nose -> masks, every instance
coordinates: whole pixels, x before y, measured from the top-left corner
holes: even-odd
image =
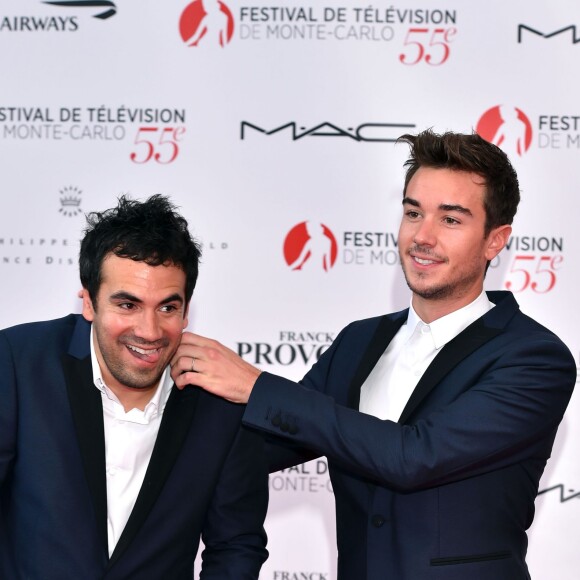
[[[436,238],[435,234],[434,225],[430,219],[424,218],[417,224],[417,228],[414,233],[413,240],[416,245],[420,245],[433,247],[436,243]]]
[[[153,310],[152,311],[144,310],[139,317],[138,323],[135,329],[135,335],[149,342],[154,342],[161,338],[162,334],[158,318],[157,312]]]

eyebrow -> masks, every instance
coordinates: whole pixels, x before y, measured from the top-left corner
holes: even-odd
[[[124,291],[120,291],[111,295],[109,299],[116,300],[125,300],[133,302],[140,304],[143,302],[140,298],[128,292]],[[179,293],[175,293],[161,300],[160,304],[167,304],[173,302],[177,302],[181,304],[184,302],[183,297],[178,294]]]
[[[440,204],[438,210],[449,212],[452,211],[460,213],[464,215],[473,216],[471,210],[458,204]],[[402,201],[403,205],[409,205],[420,208],[421,206],[420,202],[412,198],[406,197]]]

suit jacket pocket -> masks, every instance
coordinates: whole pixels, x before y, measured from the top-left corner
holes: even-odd
[[[434,558],[430,560],[430,566],[442,566],[481,562],[505,559],[513,557],[510,551],[498,551],[489,553],[465,556]]]

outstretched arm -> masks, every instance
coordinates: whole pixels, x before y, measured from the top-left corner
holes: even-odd
[[[460,363],[437,390],[440,402],[406,425],[381,420],[349,407],[343,395],[351,378],[350,360],[356,343],[352,335],[357,332],[347,327],[348,347],[339,347],[344,331],[299,384],[259,371],[216,342],[196,337],[192,339],[196,344],[191,351],[197,373],[186,372],[177,380],[198,385],[232,401],[249,403],[244,415],[245,424],[327,457],[345,468],[381,483],[404,489],[417,489],[454,481],[507,466],[534,457],[541,461],[549,457],[554,435],[570,397],[575,381],[575,365],[570,353],[556,337],[544,332],[527,335],[525,340],[514,340],[510,335],[490,343]]]

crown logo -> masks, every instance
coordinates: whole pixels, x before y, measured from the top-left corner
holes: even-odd
[[[82,212],[80,205],[82,192],[79,188],[72,186],[67,186],[60,190],[60,204],[59,213],[68,217],[72,217],[77,215]]]

